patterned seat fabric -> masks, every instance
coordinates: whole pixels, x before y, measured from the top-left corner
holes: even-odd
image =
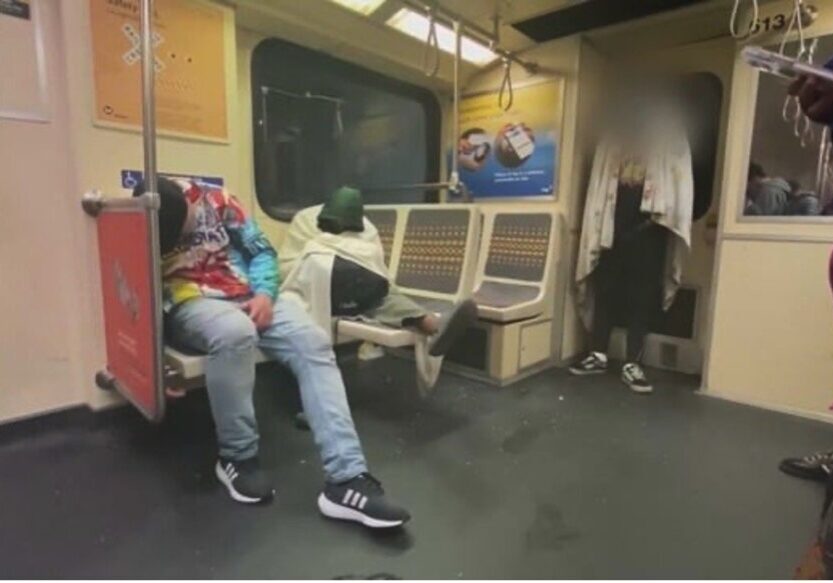
[[[495,217],[485,270],[485,275],[489,277],[534,282],[541,282],[545,273],[547,254],[550,243],[551,215],[536,213],[527,214],[500,214]]]
[[[390,261],[395,235],[397,220],[397,214],[395,210],[382,210],[384,209],[375,210],[367,209],[364,214],[376,228],[379,234],[384,251],[384,258],[386,266],[390,267]]]
[[[444,294],[456,294],[459,288],[466,254],[466,247],[469,231],[470,210],[458,209],[444,210],[436,209],[426,210],[418,209],[410,211],[406,227],[402,251],[399,262],[396,283],[400,287]]]

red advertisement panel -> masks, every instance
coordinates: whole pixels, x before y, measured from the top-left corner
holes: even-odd
[[[144,210],[131,211],[102,212],[97,219],[108,371],[115,377],[119,391],[149,418],[158,418],[161,408],[157,386],[155,342],[155,322],[152,298],[152,260],[149,252],[147,215]]]

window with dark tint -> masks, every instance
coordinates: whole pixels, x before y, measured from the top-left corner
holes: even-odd
[[[300,208],[321,203],[337,186],[350,185],[363,190],[367,204],[383,204],[426,202],[431,194],[421,190],[393,188],[398,185],[438,181],[441,113],[436,99],[430,91],[398,81],[372,71],[284,41],[270,39],[263,42],[255,49],[252,60],[252,85],[256,189],[259,204],[271,217],[287,220]]]

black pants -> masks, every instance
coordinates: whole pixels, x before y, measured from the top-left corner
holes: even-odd
[[[653,223],[617,240],[613,249],[603,252],[594,274],[595,306],[591,350],[606,353],[613,327],[617,320],[621,320],[627,328],[627,362],[638,362],[642,356],[645,338],[661,310],[662,284],[668,231],[663,227]]]

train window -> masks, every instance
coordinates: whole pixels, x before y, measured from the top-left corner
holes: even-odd
[[[698,221],[707,214],[713,203],[713,195],[720,129],[723,88],[721,80],[714,73],[699,72],[685,75],[679,79],[677,87],[683,108],[692,157],[692,169],[694,185],[694,197],[693,220]]]
[[[801,115],[797,103],[787,96],[787,82],[774,76],[761,74],[759,78],[748,178],[742,208],[738,211],[747,220],[784,221],[807,221],[833,215],[833,168],[830,157],[830,142],[822,136],[830,131],[811,123]],[[829,55],[833,50],[833,37],[819,38],[814,52],[818,55]],[[795,55],[799,49],[797,42],[786,44],[786,54]],[[779,46],[768,47],[777,51]]]
[[[440,153],[440,109],[436,98],[429,90],[392,79],[361,67],[285,41],[270,38],[257,46],[251,59],[256,192],[260,206],[273,218],[286,221],[300,208],[322,202],[334,188],[346,184],[362,188],[367,203],[382,204],[426,202],[429,195],[421,190],[393,188],[398,185],[438,181]]]

